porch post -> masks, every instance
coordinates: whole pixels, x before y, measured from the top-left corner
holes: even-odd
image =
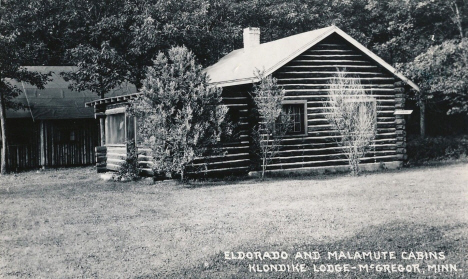
[[[98,118],[99,118],[100,134],[100,146],[105,146],[106,142],[105,128],[105,124],[106,114],[104,113],[95,113],[95,117]]]

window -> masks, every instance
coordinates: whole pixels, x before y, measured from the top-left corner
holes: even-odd
[[[285,124],[283,121],[283,124],[287,125],[287,130],[286,135],[303,135],[307,134],[307,117],[306,108],[307,104],[306,101],[287,101],[283,103],[283,117],[285,117]]]
[[[118,113],[116,114],[111,114],[107,115],[106,120],[106,125],[105,129],[106,137],[106,144],[124,144],[125,142],[125,113]]]

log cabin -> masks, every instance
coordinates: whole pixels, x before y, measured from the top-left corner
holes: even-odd
[[[284,109],[294,113],[294,117],[290,117],[294,130],[283,138],[278,154],[269,164],[267,170],[271,173],[309,172],[316,173],[343,171],[349,170],[348,161],[335,139],[340,135],[333,128],[325,117],[326,111],[323,103],[327,101],[328,83],[338,70],[346,70],[350,78],[360,79],[362,85],[377,107],[377,133],[370,150],[360,162],[363,170],[375,170],[381,168],[400,168],[406,157],[406,137],[404,116],[400,112],[405,108],[405,91],[410,89],[419,90],[418,86],[406,78],[394,68],[336,26],[324,28],[303,33],[270,42],[260,43],[260,28],[245,28],[243,34],[244,48],[233,51],[205,70],[210,78],[210,83],[223,89],[223,103],[229,107],[229,114],[232,121],[237,124],[235,139],[224,143],[224,155],[207,158],[201,158],[193,162],[193,166],[205,166],[203,173],[221,174],[239,172],[258,176],[259,164],[252,149],[251,130],[256,120],[252,117],[253,103],[249,93],[258,80],[255,75],[255,70],[263,70],[265,75],[272,75],[285,90]],[[126,101],[139,95],[132,94],[126,96],[112,97],[87,103],[87,106],[94,106],[97,114],[106,115],[106,135],[112,138],[115,133],[119,134],[118,140],[110,139],[105,146],[97,147],[98,171],[115,170],[125,160],[128,140],[137,138],[135,119],[125,113]],[[151,173],[151,151],[142,146],[138,146],[141,165],[146,173]]]
[[[27,66],[28,70],[44,74],[51,73],[50,79],[43,90],[26,83],[10,81],[23,91],[14,101],[20,103],[25,109],[13,110],[6,110],[7,121],[8,150],[7,155],[7,168],[12,171],[36,168],[76,166],[83,165],[95,165],[95,147],[100,145],[99,121],[95,117],[93,108],[86,108],[84,104],[99,98],[95,93],[88,91],[73,91],[69,88],[70,82],[65,81],[59,73],[73,71],[75,67],[65,66]],[[137,91],[134,85],[123,84],[107,94],[111,96],[127,95]]]

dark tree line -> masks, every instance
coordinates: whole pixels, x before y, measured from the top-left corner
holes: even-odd
[[[0,87],[9,89],[8,79],[25,79],[40,85],[44,80],[33,74],[26,75],[21,65],[75,65],[79,67],[79,72],[65,76],[74,81],[74,89],[89,89],[102,96],[113,86],[123,81],[128,81],[140,87],[148,66],[152,65],[157,54],[174,46],[184,45],[192,51],[203,66],[208,66],[234,49],[242,47],[242,29],[249,26],[260,27],[262,31],[261,40],[265,42],[291,35],[335,24],[391,64],[395,65],[422,86],[421,92],[412,96],[422,106],[431,100],[443,100],[450,103],[449,113],[468,113],[468,104],[466,74],[468,70],[466,43],[466,33],[468,22],[468,0],[357,0],[351,1],[331,0],[103,0],[0,0]],[[1,99],[13,100],[15,90],[1,90]],[[1,102],[3,109],[14,107],[13,102]]]

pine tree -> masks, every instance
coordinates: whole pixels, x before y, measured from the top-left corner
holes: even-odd
[[[214,152],[222,131],[221,127],[227,112],[227,107],[221,105],[221,90],[208,85],[208,77],[202,71],[202,67],[196,63],[194,54],[185,47],[172,47],[167,54],[160,53],[154,61],[154,65],[149,68],[141,90],[142,96],[132,102],[131,111],[137,116],[140,134],[145,144],[152,148],[154,168],[155,173],[168,173],[180,175],[181,180],[185,180],[187,167],[198,157],[206,156]]]

